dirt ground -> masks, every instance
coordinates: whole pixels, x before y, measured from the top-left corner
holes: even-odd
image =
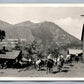
[[[27,68],[21,69],[0,69],[0,77],[84,77],[84,63],[80,63],[80,61],[77,65],[77,63],[73,63],[73,65],[69,66],[71,65],[64,65],[64,66],[61,72],[59,72],[57,71],[57,67],[55,67],[53,68],[53,72],[49,74],[46,74],[46,67],[43,67],[41,71],[37,71],[34,69]]]

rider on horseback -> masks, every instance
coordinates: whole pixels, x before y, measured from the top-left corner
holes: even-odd
[[[54,63],[52,59],[52,54],[49,54],[47,58],[47,72],[45,73],[51,73],[52,71],[53,65]]]

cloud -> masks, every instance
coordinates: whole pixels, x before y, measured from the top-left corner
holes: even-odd
[[[55,23],[59,25],[61,27],[66,31],[73,35],[79,39],[81,39],[82,26],[83,24],[82,20],[77,18],[76,20],[76,18],[68,17],[66,18],[61,18],[56,20]]]

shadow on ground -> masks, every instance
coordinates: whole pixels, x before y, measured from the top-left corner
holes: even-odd
[[[67,73],[69,70],[63,70],[61,71]]]
[[[60,73],[59,72],[59,71],[53,71],[52,74]]]
[[[46,71],[46,69],[41,69],[41,71]]]
[[[75,65],[71,64],[69,66],[73,67]]]
[[[65,69],[61,71],[53,71],[52,74],[54,74],[58,73],[63,72],[67,73],[69,70]]]
[[[70,68],[67,66],[63,68],[68,69]]]

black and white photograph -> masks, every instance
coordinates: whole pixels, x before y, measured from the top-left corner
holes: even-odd
[[[0,4],[0,80],[29,80],[33,81],[34,80],[38,81],[49,80],[47,81],[54,80],[83,80],[84,82],[84,44],[83,46],[84,40],[84,4]]]

